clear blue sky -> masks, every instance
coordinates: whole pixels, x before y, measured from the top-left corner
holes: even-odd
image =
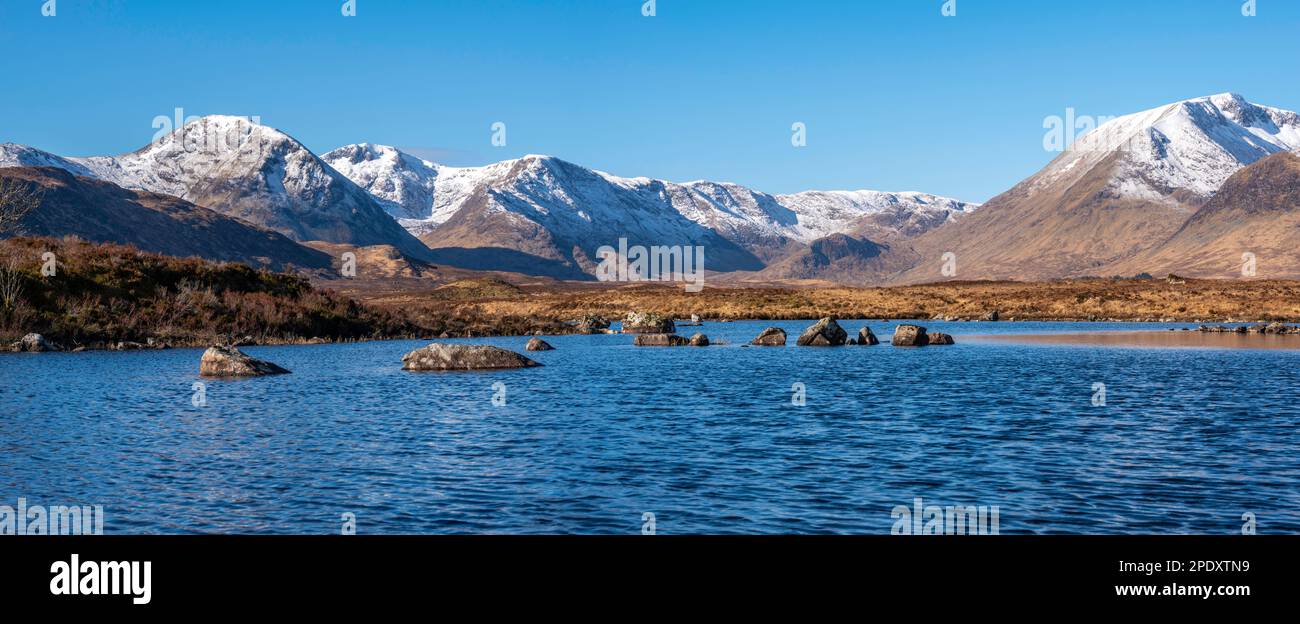
[[[1300,1],[1258,0],[1256,18],[1241,17],[1242,0],[957,0],[957,17],[941,17],[942,0],[658,0],[656,17],[641,16],[642,0],[357,0],[357,17],[341,16],[342,0],[57,0],[57,17],[41,17],[42,0],[0,0],[0,138],[67,155],[117,154],[148,143],[153,119],[181,106],[187,114],[257,115],[319,152],[362,141],[398,145],[455,165],[477,164],[541,152],[621,175],[733,181],[771,192],[823,189],[919,190],[982,202],[1038,169],[1053,157],[1042,148],[1043,119],[1073,106],[1081,115],[1119,115],[1190,97],[1234,90],[1259,103],[1300,110]],[[808,124],[808,147],[791,148],[790,125],[798,120]],[[490,125],[506,122],[508,146],[492,148]]]

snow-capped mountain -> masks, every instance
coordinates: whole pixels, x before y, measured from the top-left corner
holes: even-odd
[[[900,279],[913,282],[941,280],[939,254],[956,253],[959,279],[1002,278],[1028,280],[1083,275],[1111,275],[1129,268],[1126,259],[1147,256],[1166,241],[1239,170],[1275,153],[1300,151],[1300,116],[1293,112],[1250,103],[1239,95],[1228,93],[1185,100],[1108,121],[1080,138],[1042,170],[992,200],[958,224],[944,225],[913,241],[924,261]]]
[[[331,268],[332,256],[299,244],[280,234],[167,195],[131,190],[88,176],[74,175],[61,167],[41,166],[0,169],[0,177],[39,190],[40,204],[23,218],[22,231],[27,234],[52,237],[75,236],[91,241],[131,244],[142,250],[182,257],[197,256],[213,260],[241,262],[254,266],[283,270],[289,267],[325,272]]]
[[[342,147],[327,154],[323,159],[380,199],[402,224],[432,246],[464,246],[466,238],[482,238],[462,228],[443,228],[463,207],[510,213],[520,229],[544,229],[549,237],[577,243],[588,254],[612,237],[642,237],[647,244],[685,244],[710,232],[753,255],[739,263],[751,269],[755,259],[764,262],[783,253],[790,242],[806,244],[832,234],[849,232],[877,237],[915,236],[977,206],[922,193],[885,193],[872,191],[812,192],[774,196],[734,184],[703,181],[676,183],[642,177],[628,178],[590,169],[551,157],[535,155],[473,168],[449,167],[419,159],[391,147],[362,144]],[[567,250],[554,250],[552,260],[573,260]],[[507,226],[500,222],[492,230],[503,232]]]
[[[72,159],[67,159],[32,147],[11,143],[1,143],[0,148],[0,167],[53,167],[65,170],[77,175],[95,178],[95,173]]]
[[[1109,159],[1119,155],[1108,189],[1119,195],[1138,199],[1163,200],[1180,190],[1198,200],[1209,199],[1230,176],[1243,167],[1274,153],[1300,150],[1300,115],[1286,110],[1253,104],[1233,92],[1186,100],[1113,119],[1081,137],[1034,179],[1035,188],[1078,180]]]
[[[1232,93],[1177,102],[1107,122],[1075,142],[1045,168],[983,206],[926,194],[865,191],[813,191],[777,196],[734,184],[704,181],[678,183],[642,177],[621,177],[545,156],[529,156],[478,167],[446,167],[382,145],[352,144],[318,157],[283,132],[233,117],[206,117],[135,152],[116,157],[68,158],[13,144],[0,145],[0,166],[52,166],[135,189],[167,194],[280,231],[295,239],[366,245],[391,244],[412,258],[471,268],[504,270],[589,280],[598,262],[597,248],[626,240],[629,245],[705,246],[710,271],[755,273],[758,278],[820,279],[830,275],[860,283],[938,281],[941,254],[956,253],[959,278],[1042,279],[1128,269],[1125,260],[1173,257],[1155,252],[1238,171],[1273,154],[1300,151],[1300,116],[1286,110],[1253,104]]]
[[[295,139],[278,130],[239,117],[211,116],[198,119],[134,152],[114,157],[62,158],[21,146],[8,146],[0,155],[0,163],[45,164],[114,183],[124,188],[167,194],[279,232],[299,241],[315,240],[360,245],[390,244],[416,259],[428,259],[429,251],[385,213],[373,196],[333,169]]]

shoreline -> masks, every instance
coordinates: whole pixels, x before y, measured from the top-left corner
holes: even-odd
[[[216,345],[246,347],[313,346],[405,341],[428,342],[457,339],[554,337],[573,335],[636,335],[615,330],[601,331],[581,331],[574,327],[574,331],[519,333],[512,332],[478,333],[471,335],[415,335],[348,339],[334,339],[321,337],[280,339],[276,338],[264,339],[248,337],[232,341],[189,339],[177,341],[125,341],[79,345],[69,348],[60,344],[59,349],[33,352],[0,348],[0,354],[160,351],[182,349],[205,349]],[[1071,337],[1132,337],[1144,334],[1167,336],[1210,336],[1205,340],[1210,343],[1218,337],[1226,341],[1252,340],[1258,337],[1274,337],[1270,334],[1207,331],[1184,327],[1180,328],[1167,327],[1162,329],[1099,330],[1095,331],[1009,334],[969,333],[953,333],[957,337],[980,343],[1060,344],[1090,344],[1086,339],[1070,340]],[[961,323],[973,326],[1015,323],[1088,323],[1098,325],[1138,324],[1204,324],[1205,320],[1125,319],[1089,320],[1085,319],[1023,319],[1009,320],[888,318],[869,316],[856,318],[836,318],[840,323],[859,323],[868,322],[924,325],[928,323]],[[706,323],[757,322],[761,323],[798,322],[815,323],[818,318],[762,318],[702,319],[700,325],[693,325],[684,319],[678,327],[696,327]],[[1268,322],[1234,320],[1221,322],[1250,327]],[[1290,334],[1276,337],[1294,341],[1300,346],[1300,335]]]

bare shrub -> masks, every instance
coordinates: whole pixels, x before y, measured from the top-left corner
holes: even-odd
[[[14,178],[0,178],[0,235],[15,235],[19,233],[20,223],[24,217],[40,204],[43,195],[26,184]]]

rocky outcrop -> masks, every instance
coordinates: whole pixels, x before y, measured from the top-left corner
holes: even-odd
[[[860,329],[857,339],[854,344],[862,346],[869,346],[878,345],[879,341],[870,328],[865,326]]]
[[[710,345],[709,339],[703,333],[696,333],[690,338],[689,343],[690,346],[701,347],[706,347]]]
[[[995,310],[991,310],[983,315],[980,320],[994,322],[999,321],[1000,317],[999,311]]]
[[[246,377],[285,374],[291,372],[275,364],[249,356],[232,346],[215,346],[210,348],[202,355],[200,365],[200,375],[207,377]]]
[[[676,328],[672,319],[659,314],[647,312],[631,312],[626,315],[622,322],[622,333],[671,334],[675,332]]]
[[[10,350],[16,352],[50,352],[63,350],[60,346],[45,339],[41,334],[35,333],[29,333],[19,340],[10,345]]]
[[[514,352],[496,347],[484,345],[471,345],[435,343],[408,353],[403,358],[403,369],[410,371],[440,371],[508,369],[541,366],[541,364]]]
[[[554,347],[545,341],[533,336],[528,342],[526,346],[526,351],[547,351],[554,350]]]
[[[1272,323],[1233,327],[1221,326],[1207,326],[1203,325],[1197,328],[1197,331],[1211,333],[1233,333],[1256,334],[1282,335],[1293,334],[1300,334],[1300,326],[1291,326],[1276,322]]]
[[[686,338],[674,334],[658,333],[653,334],[641,334],[637,335],[634,341],[634,346],[649,346],[670,347],[685,346],[690,343]]]
[[[828,317],[820,320],[805,330],[797,340],[797,346],[841,346],[845,344],[848,337],[847,332],[840,327],[834,318]]]
[[[925,346],[929,344],[929,338],[926,328],[914,325],[900,325],[896,327],[892,340],[892,346]]]
[[[935,332],[928,334],[928,345],[932,346],[947,345],[953,345],[955,342],[952,336],[944,333]]]
[[[751,345],[758,346],[785,346],[787,340],[787,336],[784,330],[776,327],[768,327],[757,337],[751,342]]]
[[[584,315],[575,321],[575,330],[581,333],[603,333],[607,331],[611,325],[610,321],[599,315]]]

